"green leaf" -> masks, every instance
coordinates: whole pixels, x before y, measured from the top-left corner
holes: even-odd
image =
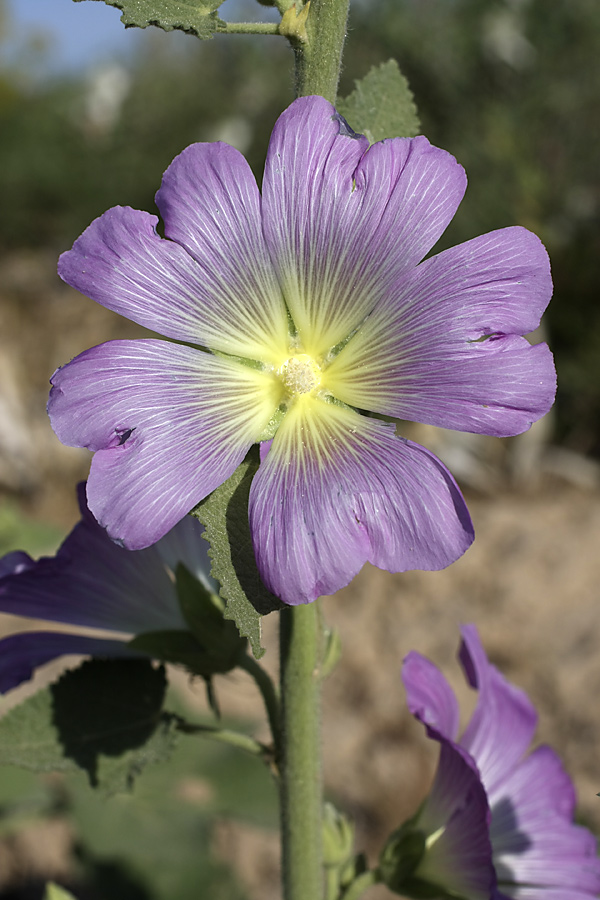
[[[47,882],[43,900],[76,900],[73,894],[63,888],[55,883],[51,882]]]
[[[258,448],[256,446],[229,479],[199,504],[193,513],[204,524],[211,547],[209,554],[212,560],[212,576],[221,583],[221,596],[226,600],[225,618],[235,621],[241,635],[249,639],[255,659],[265,654],[261,644],[261,616],[281,607],[281,602],[267,590],[260,578],[256,564],[248,519],[248,498],[252,479],[259,466]]]
[[[364,78],[355,82],[356,88],[347,98],[339,98],[336,104],[337,109],[355,131],[365,134],[371,143],[393,137],[408,137],[416,135],[420,129],[420,123],[413,95],[395,60],[390,60],[372,68]]]
[[[196,2],[182,2],[182,0],[102,0],[108,5],[122,10],[121,22],[127,27],[145,28],[152,25],[167,31],[180,30],[202,39],[210,39],[218,28],[225,25],[216,15],[216,11],[224,0],[196,0]]]
[[[94,660],[86,660],[78,669],[66,673],[54,684],[36,694],[12,710],[0,720],[0,764],[14,764],[37,772],[86,770],[91,785],[109,794],[131,789],[134,778],[147,764],[168,760],[176,741],[176,724],[172,716],[162,711],[166,682],[164,669],[154,668],[148,660]]]

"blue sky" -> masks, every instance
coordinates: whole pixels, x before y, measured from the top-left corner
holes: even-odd
[[[25,35],[33,30],[40,32],[49,40],[48,54],[43,67],[54,72],[80,68],[100,60],[117,56],[121,59],[134,53],[144,39],[145,32],[139,29],[125,29],[120,20],[121,11],[96,0],[77,2],[70,0],[4,0],[12,30],[10,41],[14,47],[23,46]],[[231,19],[259,18],[265,20],[276,20],[274,11],[247,0],[238,0],[238,3],[227,3],[226,18]],[[171,47],[179,42],[186,46],[195,39],[180,32],[165,33],[156,28],[150,28],[156,40],[165,39]]]
[[[48,60],[49,67],[55,71],[82,67],[108,57],[130,55],[139,45],[144,33],[137,29],[125,29],[120,21],[120,11],[101,2],[74,2],[70,0],[5,0],[11,26],[11,38],[15,46],[22,45],[25,35],[34,30],[43,34],[49,39]],[[169,40],[192,41],[191,37],[181,34],[163,35]],[[152,29],[156,34],[163,34],[157,29]]]

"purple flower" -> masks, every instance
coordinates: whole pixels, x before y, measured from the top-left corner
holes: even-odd
[[[459,657],[469,685],[480,690],[476,708],[460,740],[458,736],[459,711],[456,698],[444,676],[431,662],[414,651],[406,657],[403,673],[411,713],[425,725],[429,736],[441,744],[441,756],[432,791],[410,826],[425,835],[425,852],[412,877],[434,884],[467,900],[590,900],[600,892],[600,862],[596,854],[596,840],[589,831],[572,823],[575,800],[573,785],[556,754],[544,745],[525,755],[535,733],[537,714],[526,694],[508,682],[487,659],[474,625],[463,627]]]
[[[272,133],[260,194],[248,164],[236,150],[222,143],[190,145],[166,171],[156,198],[166,237],[156,233],[157,217],[128,208],[115,207],[93,222],[58,263],[62,279],[103,305],[182,344],[152,339],[108,342],[85,352],[54,374],[48,412],[61,441],[95,451],[87,488],[89,508],[114,539],[135,550],[152,544],[232,473],[254,443],[264,442],[263,460],[250,488],[249,517],[258,569],[266,586],[288,604],[307,602],[347,584],[367,561],[390,571],[445,568],[472,543],[473,531],[465,503],[450,473],[428,450],[399,437],[381,415],[493,435],[512,435],[525,430],[551,407],[556,386],[552,358],[546,345],[531,346],[522,336],[536,327],[552,293],[548,256],[537,237],[520,227],[507,228],[475,239],[422,262],[455,214],[466,187],[465,172],[450,155],[423,138],[385,140],[369,147],[320,96],[297,99],[279,118]]]
[[[151,548],[130,552],[112,542],[87,509],[85,502],[85,488],[83,484],[78,487],[82,518],[65,540],[55,556],[34,561],[23,551],[12,552],[0,560],[0,612],[107,632],[117,632],[113,637],[99,637],[76,633],[27,631],[10,636],[0,641],[0,693],[6,692],[30,678],[37,667],[63,654],[83,654],[102,657],[119,656],[139,656],[126,643],[135,635],[172,630],[189,630],[180,610],[174,579],[175,571],[179,562],[209,591],[217,592],[217,585],[209,575],[208,544],[201,537],[203,529],[197,520],[188,516]]]

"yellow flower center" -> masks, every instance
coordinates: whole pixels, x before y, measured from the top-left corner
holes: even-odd
[[[321,369],[308,354],[299,354],[290,357],[281,365],[277,372],[289,394],[294,395],[310,393],[321,385]]]

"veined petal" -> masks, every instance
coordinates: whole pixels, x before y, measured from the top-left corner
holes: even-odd
[[[535,328],[551,296],[552,286],[546,250],[534,235],[522,228],[509,228],[481,237],[425,261],[396,286],[327,369],[327,386],[338,399],[357,407],[448,428],[499,435],[515,434],[525,430],[551,407],[557,385],[551,354],[544,343],[533,347],[519,336]]]
[[[224,202],[224,192],[213,194],[220,183],[211,169],[210,190],[201,210],[207,217],[204,228],[214,238],[214,245],[207,246],[205,255],[196,259],[179,243],[161,238],[156,232],[157,218],[151,214],[126,207],[113,207],[92,223],[69,250],[60,257],[58,271],[64,281],[106,307],[166,336],[208,346],[235,355],[260,359],[279,358],[285,350],[287,323],[285,309],[273,272],[259,241],[255,258],[250,256],[257,225],[257,209],[247,211],[240,205],[237,220],[224,209],[222,233],[217,225],[219,204]],[[255,260],[246,267],[246,262],[235,255],[246,241],[246,255]],[[233,246],[229,248],[225,237],[234,221],[236,230],[228,235]],[[166,197],[173,197],[177,188],[165,189]],[[211,208],[212,220],[208,219],[207,206]],[[233,168],[231,182],[239,173]]]
[[[78,487],[83,518],[67,537],[54,557],[42,558],[0,580],[0,611],[19,616],[135,634],[142,632],[186,628],[179,606],[172,578],[168,574],[162,552],[163,542],[174,543],[172,532],[149,549],[131,552],[114,544],[85,507],[85,488],[83,484]],[[202,525],[191,518],[200,552],[204,552],[205,541],[201,539]],[[181,532],[182,522],[172,531]]]
[[[203,310],[206,327],[210,327],[209,346],[246,357],[279,363],[287,348],[288,336],[287,313],[263,234],[261,219],[261,200],[255,178],[245,158],[234,148],[222,142],[191,145],[175,158],[164,174],[156,199],[165,227],[165,235],[183,246],[199,265],[209,308]]]
[[[460,743],[474,759],[480,771],[488,796],[494,797],[526,751],[534,735],[537,722],[537,715],[534,707],[524,692],[511,684],[488,661],[475,627],[470,625],[462,628],[462,642],[459,657],[469,684],[479,691],[476,708],[462,737]]]
[[[142,655],[131,650],[126,643],[118,640],[101,639],[74,634],[65,634],[58,632],[24,632],[4,638],[0,642],[0,693],[5,693],[31,678],[36,668],[61,656],[71,654],[78,654],[100,657],[129,657]]]
[[[395,436],[391,427],[310,395],[301,395],[287,413],[251,486],[249,506],[250,521],[259,572],[268,588],[288,604],[308,603],[321,594],[329,594],[348,583],[366,561],[394,572],[417,568],[426,570],[443,568],[461,555],[473,540],[472,526],[460,492],[444,466],[428,451]]]
[[[449,154],[432,147],[425,138],[389,140],[369,147],[365,138],[352,132],[330,104],[318,96],[298,99],[280,117],[272,133],[263,179],[263,211],[265,235],[287,303],[306,351],[317,357],[348,336],[374,307],[394,279],[425,256],[450,221],[463,194],[466,182],[463,171]]]
[[[452,740],[456,740],[459,723],[459,710],[455,694],[442,673],[431,661],[416,652],[412,651],[406,657],[403,664],[402,675],[407,695],[407,704],[411,714],[425,725],[434,729],[443,736]]]
[[[193,349],[155,340],[110,342],[88,350],[54,374],[48,410],[55,431],[63,443],[95,450],[87,490],[89,508],[112,537],[131,549],[145,548],[166,534],[193,506],[230,476],[266,426],[280,401],[275,378],[265,372]]]

